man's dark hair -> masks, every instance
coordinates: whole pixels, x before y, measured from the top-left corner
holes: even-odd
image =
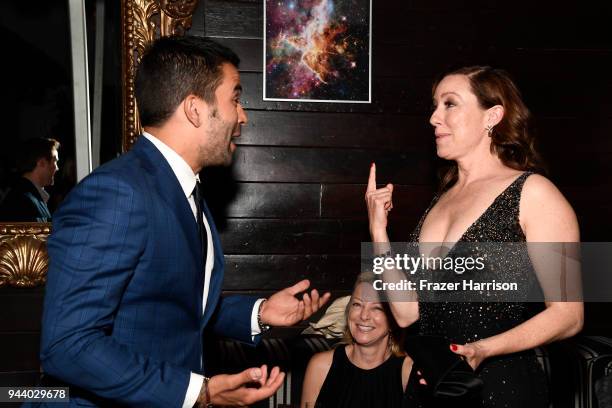
[[[157,126],[163,124],[173,113],[181,101],[191,94],[198,96],[211,105],[215,103],[215,90],[219,86],[222,76],[221,67],[223,63],[230,63],[237,67],[240,61],[238,56],[230,49],[212,40],[200,37],[163,37],[154,42],[145,52],[137,69],[135,83],[135,90],[141,125],[146,126]]]
[[[51,160],[52,158],[52,151],[59,149],[60,144],[57,140],[50,138],[37,138],[26,139],[20,146],[16,158],[16,166],[18,174],[23,174],[31,171],[35,168],[37,163],[41,158]]]

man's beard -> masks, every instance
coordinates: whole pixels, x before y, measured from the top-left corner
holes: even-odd
[[[209,142],[208,145],[200,146],[199,153],[203,160],[206,166],[227,166],[231,165],[233,158],[233,153],[231,148],[232,138],[234,127],[230,124],[224,121],[216,114],[215,109],[209,118],[209,126],[207,130]]]

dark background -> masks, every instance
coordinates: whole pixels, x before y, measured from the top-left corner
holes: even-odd
[[[263,1],[202,1],[198,6],[189,35],[212,36],[237,51],[241,59],[241,76],[244,89],[243,103],[249,116],[249,124],[243,128],[233,168],[210,171],[205,174],[209,201],[222,234],[227,263],[225,285],[227,291],[273,291],[306,276],[319,288],[349,289],[359,269],[360,242],[369,240],[364,194],[370,162],[377,162],[379,183],[393,182],[396,186],[390,233],[392,240],[405,241],[435,192],[437,169],[445,163],[436,159],[433,132],[428,122],[431,103],[431,85],[435,77],[449,67],[478,64],[505,68],[514,77],[533,115],[542,152],[552,179],[577,211],[583,241],[612,241],[612,128],[610,124],[612,103],[612,36],[609,31],[611,6],[592,1],[568,3],[553,1],[483,1],[373,0],[372,54],[372,104],[348,104],[264,102],[262,98]],[[585,333],[612,334],[607,318],[608,304],[588,304]]]
[[[50,210],[54,210],[57,203],[55,190],[62,190],[62,195],[74,185],[74,181],[66,185],[75,176],[66,174],[70,169],[70,163],[74,164],[75,150],[71,53],[67,2],[40,2],[36,8],[26,2],[11,1],[0,3],[0,43],[2,47],[2,98],[0,98],[0,113],[2,120],[2,142],[0,152],[0,200],[2,198],[13,178],[15,152],[21,141],[34,137],[56,138],[61,144],[59,152],[60,160],[59,164],[60,168],[56,176],[57,186],[48,189],[52,196],[49,202]],[[11,220],[0,219],[0,223]]]
[[[49,205],[52,213],[76,182],[74,111],[71,51],[68,0],[23,2],[18,0],[0,2],[0,43],[2,54],[0,116],[2,124],[0,155],[0,201],[14,178],[14,157],[20,142],[33,137],[49,137],[57,139],[61,144],[59,152],[59,170],[55,177],[55,185],[45,189],[51,194]],[[102,82],[101,163],[118,156],[121,148],[121,11],[121,1],[106,1],[103,51],[104,57]],[[95,38],[96,28],[96,0],[85,0],[89,66],[90,117],[93,121],[94,67],[96,48]],[[0,223],[13,220],[0,219]]]

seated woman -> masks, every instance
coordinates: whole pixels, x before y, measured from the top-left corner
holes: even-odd
[[[374,408],[419,407],[415,391],[417,384],[416,376],[412,375],[413,360],[402,351],[402,332],[393,319],[388,304],[379,302],[378,294],[372,286],[373,273],[362,273],[358,278],[346,310],[345,343],[333,350],[318,353],[311,358],[306,370],[301,399],[301,408],[319,407],[324,408],[361,407]]]

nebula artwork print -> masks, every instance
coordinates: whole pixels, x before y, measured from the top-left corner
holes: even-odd
[[[264,100],[318,102],[371,103],[371,0],[265,0],[264,41]]]

